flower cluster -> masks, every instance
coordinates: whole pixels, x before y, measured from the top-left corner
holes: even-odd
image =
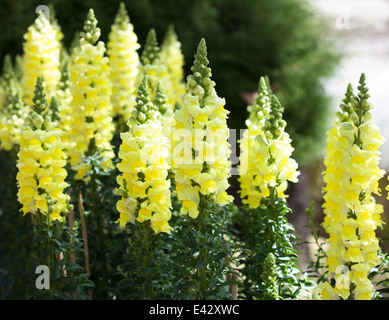
[[[365,86],[365,77],[362,73],[358,87],[359,93],[355,98],[350,84],[337,119],[327,137],[328,146],[326,150],[324,180],[325,184],[324,193],[324,211],[325,215],[323,226],[329,235],[330,246],[327,253],[327,265],[329,274],[334,276],[335,284],[333,288],[329,282],[324,283],[321,293],[323,299],[356,299],[360,300],[371,299],[373,290],[368,274],[372,268],[380,262],[377,256],[379,245],[375,233],[376,228],[382,224],[380,214],[383,210],[381,205],[376,204],[373,194],[380,194],[378,182],[385,172],[378,167],[380,158],[379,148],[383,142],[379,129],[372,121],[371,111],[372,106],[368,100],[369,96],[368,90]]]
[[[51,220],[57,219],[62,220],[67,212],[68,208],[69,195],[63,191],[68,185],[65,181],[67,173],[64,167],[66,164],[66,158],[63,149],[61,138],[62,131],[56,128],[57,124],[51,120],[51,111],[46,100],[44,91],[42,78],[38,77],[36,84],[36,90],[34,91],[33,104],[22,128],[20,140],[20,148],[17,165],[18,169],[17,180],[19,190],[17,195],[19,202],[23,205],[22,210],[24,214],[30,212],[34,214],[39,213],[46,215],[49,214]]]
[[[228,187],[228,179],[230,175],[230,166],[229,157],[230,151],[228,142],[229,132],[227,125],[227,117],[228,111],[224,108],[225,100],[217,96],[215,89],[215,84],[210,78],[212,70],[208,67],[207,50],[205,41],[203,38],[199,43],[195,57],[194,64],[191,69],[193,73],[187,77],[187,92],[182,98],[182,108],[175,112],[175,127],[172,133],[172,166],[176,183],[176,191],[178,198],[182,203],[181,214],[186,214],[195,219],[199,213],[200,196],[212,196],[217,204],[225,205],[233,199],[226,191]]]
[[[109,59],[104,56],[106,50],[103,41],[98,41],[100,34],[100,30],[97,26],[97,21],[91,8],[84,26],[84,32],[81,32],[79,45],[74,50],[74,59],[69,66],[72,98],[71,106],[73,118],[71,124],[70,140],[72,144],[68,151],[70,158],[70,164],[73,170],[77,172],[76,179],[82,179],[87,180],[84,175],[92,168],[84,160],[85,156],[89,155],[94,152],[98,152],[103,159],[101,164],[102,170],[107,170],[113,167],[112,160],[115,156],[110,142],[113,136],[114,127],[112,117],[112,107],[111,100],[112,85],[110,80]]]
[[[119,221],[121,226],[125,225],[129,222],[133,223],[138,222],[150,221],[152,229],[157,233],[162,232],[170,233],[170,227],[168,222],[171,216],[170,182],[167,178],[169,166],[168,161],[168,141],[162,131],[162,124],[158,118],[158,114],[149,98],[149,94],[147,90],[147,75],[143,80],[139,88],[135,108],[132,115],[129,120],[129,131],[121,134],[122,143],[120,147],[119,156],[121,161],[117,166],[122,175],[117,177],[117,181],[119,185],[118,193],[121,195],[121,199],[117,202],[117,209],[120,213],[120,217]]]
[[[297,182],[298,173],[296,161],[290,157],[294,149],[291,145],[291,140],[285,130],[286,123],[282,118],[283,109],[276,96],[270,93],[270,89],[264,77],[261,77],[259,84],[258,97],[253,105],[248,107],[249,117],[246,122],[247,128],[241,141],[241,150],[239,172],[240,176],[239,179],[241,186],[241,197],[243,203],[248,204],[249,208],[256,208],[260,205],[262,198],[270,195],[270,188],[276,188],[279,198],[284,198],[288,182]]]
[[[56,88],[57,84],[60,79],[60,49],[61,47],[57,37],[58,36],[57,32],[50,23],[45,16],[41,13],[32,25],[29,27],[27,32],[24,36],[25,42],[23,47],[24,51],[23,60],[23,76],[22,83],[23,99],[26,104],[30,103],[33,96],[34,87],[38,76],[42,76],[49,101]]]
[[[127,122],[135,103],[135,97],[134,93],[136,90],[136,80],[140,61],[137,51],[140,47],[137,36],[133,30],[133,26],[130,22],[124,3],[121,3],[109,36],[109,40],[107,44],[107,52],[110,60],[109,64],[111,68],[111,81],[113,86],[112,91],[112,102],[114,115],[122,115]]]

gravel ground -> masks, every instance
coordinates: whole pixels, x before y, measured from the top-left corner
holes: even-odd
[[[334,76],[325,83],[327,91],[333,98],[333,105],[336,109],[344,96],[348,83],[352,84],[355,90],[357,86],[360,74],[365,72],[371,96],[371,101],[374,106],[373,115],[374,122],[380,126],[381,132],[386,141],[381,149],[382,153],[381,167],[389,170],[389,0],[310,0],[313,6],[317,8],[318,12],[327,16],[334,35],[339,36],[343,39],[339,45],[345,55]]]

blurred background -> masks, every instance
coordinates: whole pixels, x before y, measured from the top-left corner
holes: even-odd
[[[388,80],[384,78],[389,76],[389,0],[204,0],[188,1],[166,0],[162,1],[142,0],[126,0],[125,3],[140,44],[144,44],[148,30],[155,27],[160,44],[169,24],[173,23],[185,58],[185,73],[189,74],[198,42],[203,36],[207,41],[209,59],[218,95],[227,99],[226,108],[231,111],[229,122],[230,128],[245,128],[246,108],[256,93],[260,76],[269,76],[274,91],[284,106],[288,132],[293,140],[294,156],[300,166],[301,174],[299,183],[291,186],[289,199],[293,212],[290,219],[302,239],[309,239],[309,229],[305,228],[308,218],[305,212],[311,201],[315,201],[315,214],[318,224],[322,222],[321,197],[323,161],[326,133],[350,81],[356,89],[361,72],[365,72],[374,107],[374,120],[381,128],[382,133],[389,142],[389,112],[385,102],[389,100]],[[51,5],[63,33],[65,46],[69,47],[76,34],[81,30],[89,8],[93,8],[102,31],[101,40],[106,41],[121,0],[100,1],[96,0],[42,0],[38,1],[0,0],[1,7],[0,14],[0,62],[8,52],[13,56],[22,53],[23,35],[36,17],[35,9],[39,5]],[[389,169],[389,143],[383,147],[382,168]],[[231,178],[232,192],[236,193],[238,186],[235,176]],[[308,259],[308,246],[301,246],[303,260]],[[388,200],[383,196],[377,200],[387,206]],[[384,238],[387,231],[387,224],[379,235]],[[388,222],[387,212],[383,219]],[[387,180],[381,181],[384,188]]]

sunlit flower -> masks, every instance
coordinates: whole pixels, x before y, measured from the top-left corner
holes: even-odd
[[[182,204],[181,214],[188,214],[195,219],[199,213],[200,198],[213,196],[216,203],[224,205],[232,201],[233,197],[226,193],[228,186],[228,179],[230,175],[229,148],[228,140],[229,132],[227,125],[227,117],[228,111],[224,109],[225,100],[218,97],[214,87],[215,83],[210,79],[211,71],[208,66],[207,51],[205,41],[203,38],[199,44],[192,69],[193,74],[187,77],[187,92],[182,98],[182,107],[175,112],[175,125],[172,135],[172,166],[175,177],[177,195]]]
[[[44,84],[48,99],[49,100],[55,91],[60,78],[60,49],[61,47],[57,37],[58,36],[57,32],[46,18],[43,13],[40,13],[34,23],[29,27],[27,32],[24,36],[25,41],[23,45],[23,73],[22,86],[24,103],[29,104],[33,96],[34,87],[38,76],[43,78]]]
[[[276,188],[279,198],[285,198],[285,192],[288,181],[297,182],[297,178],[299,174],[296,161],[290,157],[293,151],[290,137],[285,131],[286,122],[282,118],[283,109],[277,98],[270,93],[270,88],[262,76],[259,83],[259,95],[253,105],[248,107],[249,117],[246,122],[247,130],[245,131],[240,144],[241,148],[240,163],[239,170],[242,202],[248,204],[249,208],[257,208],[260,204],[263,197],[269,196],[270,192],[270,188]]]
[[[62,131],[56,128],[57,124],[51,120],[52,113],[45,98],[45,94],[43,88],[42,79],[38,77],[33,103],[31,110],[22,128],[20,136],[20,148],[17,165],[18,169],[17,177],[18,191],[18,199],[22,206],[22,210],[24,214],[28,213],[50,215],[50,219],[55,220],[63,220],[68,210],[69,195],[64,190],[68,185],[65,181],[67,173],[64,167],[66,164],[66,157],[63,151],[63,144],[61,140]]]
[[[328,133],[327,141],[328,145],[326,150],[324,180],[325,184],[324,193],[325,202],[323,206],[325,215],[323,225],[326,231],[330,236],[329,240],[330,246],[327,253],[328,260],[327,264],[329,273],[337,279],[339,275],[340,266],[346,266],[350,272],[350,285],[342,291],[335,291],[343,300],[351,297],[355,299],[371,299],[372,289],[368,274],[371,268],[380,262],[377,256],[379,249],[378,241],[375,235],[376,228],[382,224],[380,216],[383,210],[381,205],[377,205],[372,194],[379,194],[378,180],[384,175],[384,170],[379,169],[380,154],[379,149],[383,142],[378,127],[371,122],[371,105],[368,101],[369,95],[365,83],[365,77],[363,73],[360,79],[359,93],[355,98],[350,84],[348,87],[346,96],[332,128]]]
[[[102,159],[101,168],[105,171],[113,168],[112,160],[114,157],[113,147],[110,143],[112,139],[114,130],[112,116],[112,107],[111,100],[112,86],[110,79],[109,59],[104,55],[106,50],[103,41],[98,41],[100,34],[100,30],[97,26],[97,21],[91,8],[84,26],[84,32],[81,33],[80,44],[74,50],[72,62],[69,67],[70,71],[70,91],[72,95],[71,107],[72,113],[71,131],[69,137],[68,153],[70,157],[70,162],[71,168],[77,172],[76,179],[83,180],[87,180],[84,175],[91,169],[91,165],[85,162],[84,158],[94,152],[98,152]]]
[[[137,36],[134,32],[133,26],[130,22],[124,3],[121,3],[109,36],[109,40],[107,44],[107,51],[109,58],[109,64],[111,68],[111,73],[110,77],[112,84],[112,102],[114,115],[122,115],[126,122],[131,114],[135,102],[136,82],[140,60],[137,51],[140,47]]]
[[[170,233],[170,227],[168,222],[171,216],[171,203],[170,180],[167,178],[169,166],[168,161],[168,139],[163,133],[161,121],[158,118],[158,112],[154,108],[147,92],[147,77],[145,77],[139,88],[135,108],[132,116],[129,121],[129,131],[121,134],[122,143],[120,147],[119,156],[121,161],[117,166],[122,175],[117,178],[119,186],[118,193],[122,196],[117,205],[117,209],[120,214],[119,222],[122,227],[129,222],[133,223],[138,222],[150,221],[152,229],[157,233],[162,232]]]

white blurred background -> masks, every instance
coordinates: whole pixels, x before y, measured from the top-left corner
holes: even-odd
[[[381,132],[386,141],[381,149],[382,153],[381,167],[388,170],[389,166],[389,0],[309,0],[319,13],[325,14],[328,18],[334,35],[342,37],[339,45],[343,52],[344,57],[334,76],[325,83],[326,88],[333,99],[333,106],[337,109],[344,96],[348,83],[352,84],[355,91],[361,73],[366,73],[367,85],[370,91],[371,101],[374,106],[373,113],[374,122],[380,126]]]

